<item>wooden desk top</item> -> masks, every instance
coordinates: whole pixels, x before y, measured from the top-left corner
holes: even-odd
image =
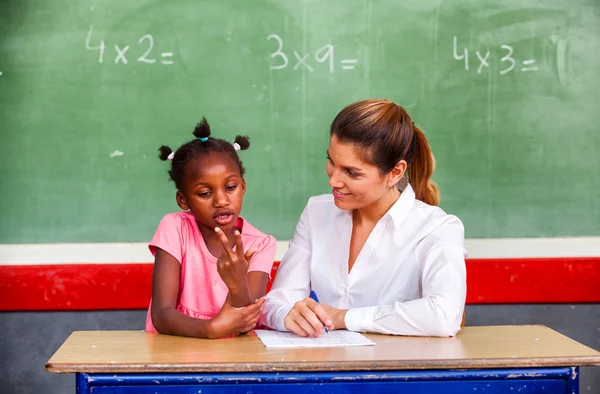
[[[91,373],[166,372],[242,372],[376,370],[437,369],[468,369],[600,365],[600,353],[544,326],[490,326],[486,327],[464,327],[455,338],[434,338],[367,335],[377,345],[361,347],[304,349],[267,349],[254,333],[230,339],[212,340],[179,337],[147,333],[143,331],[84,331],[74,332],[45,365],[48,371],[58,373],[85,372]]]

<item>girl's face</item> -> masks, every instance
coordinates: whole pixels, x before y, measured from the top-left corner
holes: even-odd
[[[327,173],[334,198],[334,202],[338,208],[346,210],[361,209],[377,203],[390,189],[390,183],[389,176],[382,175],[377,167],[360,159],[356,154],[353,145],[344,143],[338,141],[337,137],[333,135],[330,140],[329,147],[327,151]]]
[[[186,175],[182,190],[177,192],[177,202],[181,209],[191,211],[199,225],[211,229],[218,227],[225,231],[230,229],[234,226],[242,208],[243,197],[246,190],[246,185],[234,160],[224,154],[215,152],[189,162],[186,169]]]

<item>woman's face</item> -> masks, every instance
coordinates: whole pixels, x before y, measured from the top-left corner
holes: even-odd
[[[361,209],[369,206],[378,202],[384,195],[390,191],[389,180],[389,176],[382,175],[377,167],[364,161],[356,155],[354,145],[340,142],[334,134],[331,139],[327,152],[328,163],[327,164],[327,173],[329,177],[329,184],[332,188],[335,203],[338,208],[346,210]]]

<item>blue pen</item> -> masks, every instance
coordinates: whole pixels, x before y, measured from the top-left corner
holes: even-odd
[[[313,290],[311,290],[310,297],[311,298],[318,303],[319,303],[319,300],[316,294]],[[325,332],[327,333],[329,332],[327,327],[325,324]]]

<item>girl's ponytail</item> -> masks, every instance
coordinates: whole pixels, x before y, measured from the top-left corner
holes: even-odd
[[[168,158],[172,158],[173,154],[173,152],[171,148],[165,145],[161,145],[159,149],[159,156],[160,160],[165,161],[170,159]]]

